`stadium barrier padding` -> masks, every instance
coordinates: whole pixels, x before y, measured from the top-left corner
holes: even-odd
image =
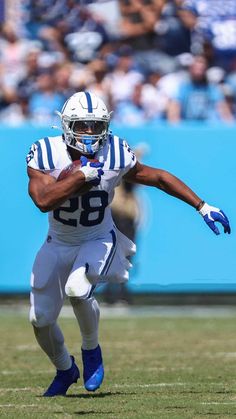
[[[132,291],[137,292],[236,292],[236,286],[236,157],[236,126],[196,124],[192,123],[172,127],[166,124],[135,127],[113,126],[113,132],[126,139],[133,148],[144,142],[147,146],[141,162],[152,166],[162,168],[173,173],[187,183],[202,198],[212,205],[218,206],[225,211],[231,220],[232,232],[230,236],[224,235],[221,227],[221,236],[215,236],[192,207],[154,188],[138,186],[137,192],[140,205],[141,219],[139,224],[137,240],[137,254],[134,259],[129,286]],[[23,293],[29,291],[29,280],[31,268],[36,252],[44,240],[47,230],[47,214],[40,213],[28,196],[25,157],[31,144],[41,137],[56,135],[60,133],[50,128],[28,125],[15,128],[1,125],[0,130],[0,149],[1,163],[0,167],[1,199],[0,215],[1,227],[0,252],[1,256],[0,271],[0,293]]]

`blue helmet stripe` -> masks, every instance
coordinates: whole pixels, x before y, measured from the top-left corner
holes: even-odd
[[[109,169],[114,169],[115,165],[115,153],[114,138],[112,137],[110,137],[110,165]]]
[[[89,92],[85,92],[86,97],[88,106],[88,112],[91,113],[93,112],[92,101],[91,96]]]
[[[52,154],[51,145],[49,141],[49,139],[50,138],[46,137],[44,139],[46,146],[48,161],[50,170],[51,169],[55,169],[55,166],[53,162]]]
[[[124,157],[124,153],[123,140],[119,139],[119,143],[120,159],[120,169],[123,169],[125,166]]]
[[[112,241],[113,243],[109,254],[106,262],[102,270],[100,275],[108,274],[107,273],[114,257],[115,253],[116,239],[116,235],[114,231],[115,230],[111,230],[110,232],[112,236]]]
[[[41,145],[39,141],[38,141],[35,143],[37,147],[38,161],[38,163],[39,169],[44,170],[45,170],[45,168],[43,162],[42,150]]]

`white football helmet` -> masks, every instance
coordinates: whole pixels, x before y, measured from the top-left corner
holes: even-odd
[[[103,101],[94,94],[86,91],[76,93],[69,98],[65,103],[62,109],[62,112],[56,112],[61,117],[62,125],[65,137],[65,142],[71,147],[78,150],[83,154],[94,154],[103,146],[108,136],[111,113],[109,113]]]

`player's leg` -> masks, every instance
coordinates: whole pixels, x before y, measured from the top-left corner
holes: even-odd
[[[104,376],[104,372],[101,348],[98,342],[99,310],[97,301],[91,296],[95,286],[106,272],[114,256],[116,247],[116,234],[112,230],[104,240],[96,240],[92,242],[88,242],[81,246],[78,257],[76,259],[72,270],[66,285],[66,292],[70,297],[71,303],[81,331],[82,339],[82,347],[83,375],[85,388],[89,391],[94,391],[101,386]]]
[[[40,290],[32,289],[30,298],[31,302],[30,316],[30,320],[33,326],[36,339],[41,348],[46,354],[57,369],[64,370],[68,369],[71,365],[71,359],[67,349],[64,343],[64,338],[61,330],[56,322],[58,316],[60,311],[59,302],[57,301],[55,306],[54,299],[57,293],[56,284],[54,290],[50,290],[54,293],[51,297],[49,290],[46,290],[47,294],[45,296],[45,290]]]
[[[100,313],[99,306],[96,299],[93,297],[84,300],[74,297],[70,298],[71,304],[80,328],[82,339],[82,348],[85,350],[90,350],[96,348],[98,344],[98,329]]]
[[[82,350],[83,372],[84,386],[89,391],[94,391],[100,387],[104,377],[104,371],[101,348],[98,342],[98,331],[100,311],[99,306],[95,298],[91,297],[87,299],[82,299],[75,297],[71,297],[70,300],[77,320],[79,325],[82,338],[82,345],[81,352]]]
[[[61,267],[58,259],[57,252],[53,247],[45,244],[38,253],[33,267],[32,276],[32,283],[30,316],[30,320],[34,328],[35,336],[40,346],[57,369],[57,373],[55,378],[44,395],[51,396],[65,394],[69,386],[78,380],[79,376],[79,371],[74,361],[74,359],[69,353],[64,343],[64,337],[59,327],[56,322],[63,304],[65,295],[64,290],[64,285],[66,278],[65,273],[65,268]]]
[[[107,280],[113,280],[119,282],[125,282],[128,278],[128,270],[131,265],[127,258],[129,256],[135,252],[135,244],[114,228],[103,240],[95,240],[91,242],[87,242],[81,246],[79,253],[65,287],[66,293],[70,296],[74,311],[80,327],[82,338],[82,345],[83,375],[85,388],[90,391],[93,391],[100,387],[104,376],[101,348],[98,343],[98,322],[99,318],[98,305],[96,301],[91,295],[96,285]]]

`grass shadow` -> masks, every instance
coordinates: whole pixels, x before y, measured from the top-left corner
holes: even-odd
[[[82,399],[99,398],[103,398],[112,396],[123,395],[127,395],[127,393],[126,392],[116,391],[113,392],[111,391],[107,392],[94,393],[82,394],[71,394],[64,396],[67,398],[77,398]],[[129,395],[131,394],[135,394],[133,393],[129,393]]]

